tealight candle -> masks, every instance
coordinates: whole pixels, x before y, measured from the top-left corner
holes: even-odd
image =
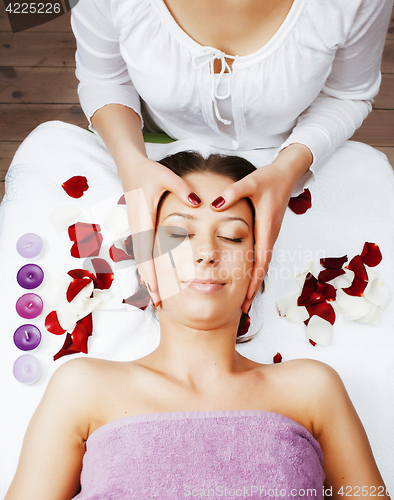
[[[32,319],[38,316],[42,313],[43,307],[43,302],[41,298],[37,295],[33,293],[29,293],[22,296],[17,300],[16,307],[17,313],[22,317],[26,319]]]
[[[36,288],[41,285],[44,278],[44,273],[42,269],[38,265],[34,264],[28,264],[19,269],[17,276],[17,281],[20,286],[26,289],[32,289]]]
[[[13,373],[15,378],[20,382],[24,384],[33,384],[39,379],[41,370],[40,369],[40,365],[37,359],[33,355],[29,354],[24,354],[19,357],[15,360],[13,367]]]
[[[32,350],[38,347],[41,341],[41,333],[39,329],[35,326],[30,324],[26,324],[21,326],[15,331],[14,336],[14,342],[17,347],[21,350],[26,351]]]
[[[19,254],[23,257],[29,259],[37,259],[41,256],[43,249],[43,242],[40,236],[34,233],[27,233],[22,236],[18,239],[16,247]]]

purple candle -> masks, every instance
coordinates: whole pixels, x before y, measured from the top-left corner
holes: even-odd
[[[33,384],[39,379],[40,375],[40,365],[37,359],[33,355],[29,354],[24,354],[19,357],[15,360],[13,367],[13,373],[16,379],[20,382],[24,384]]]
[[[23,257],[28,259],[39,258],[42,252],[43,248],[43,242],[39,235],[32,233],[27,233],[22,236],[18,239],[16,247],[19,254]]]
[[[27,264],[20,269],[17,274],[17,278],[18,284],[22,287],[26,289],[33,289],[38,287],[42,282],[44,278],[44,273],[42,269],[38,265],[34,264]]]
[[[41,333],[39,329],[35,326],[30,324],[25,324],[20,327],[15,331],[14,336],[14,343],[20,350],[27,351],[37,348],[41,341]]]
[[[19,298],[16,304],[16,309],[18,314],[22,317],[26,319],[32,319],[37,317],[42,312],[43,308],[43,302],[41,298],[37,295],[33,293],[27,293]]]

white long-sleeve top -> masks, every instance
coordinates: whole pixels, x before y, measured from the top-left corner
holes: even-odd
[[[234,57],[231,73],[213,74],[213,59],[220,59],[224,71],[228,55],[214,48],[200,45],[181,29],[162,0],[80,0],[72,10],[71,25],[77,41],[76,74],[79,81],[78,92],[82,108],[89,121],[89,129],[95,132],[90,120],[95,111],[110,103],[118,103],[131,108],[148,122],[175,139],[194,138],[217,147],[230,150],[278,147],[278,152],[293,142],[305,144],[313,154],[312,171],[359,128],[372,109],[373,99],[379,91],[381,80],[380,66],[393,0],[295,0],[284,22],[268,43],[250,55]]]

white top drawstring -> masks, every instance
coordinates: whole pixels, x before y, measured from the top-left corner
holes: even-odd
[[[219,111],[217,100],[227,99],[231,94],[231,90],[232,70],[225,58],[236,60],[238,56],[229,56],[219,50],[209,47],[203,47],[200,52],[193,57],[192,63],[194,69],[199,69],[208,63],[210,68],[211,90],[211,96],[214,107],[216,118],[225,125],[229,125],[233,122],[222,118]],[[218,92],[222,76],[227,70],[230,75],[230,77],[227,82],[227,92],[221,95]],[[215,58],[221,60],[222,66],[217,79],[215,78],[214,67]]]

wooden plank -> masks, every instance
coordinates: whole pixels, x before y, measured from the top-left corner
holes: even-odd
[[[87,120],[80,106],[71,104],[54,104],[50,106],[43,104],[2,104],[0,107],[0,137],[2,141],[22,141],[35,127],[44,122],[54,120],[58,120],[73,124],[81,127],[86,128],[88,124]]]
[[[387,38],[390,39],[394,39],[394,7],[393,9],[389,25],[388,29]]]
[[[70,23],[70,19],[71,13],[67,12],[62,16],[49,22],[36,27],[25,31],[26,32],[72,32]],[[4,1],[2,0],[0,2],[0,32],[12,32],[10,23],[7,16],[5,9]]]
[[[75,69],[64,67],[59,68],[33,67],[24,67],[16,68],[12,67],[0,67],[0,103],[66,103],[79,104],[77,92],[78,81],[75,76]]]
[[[393,168],[394,170],[394,147],[379,147],[375,148],[382,152],[387,156],[388,160]]]
[[[382,62],[381,69],[382,73],[394,73],[394,39],[388,39],[390,38],[386,39],[385,46],[382,58]]]
[[[4,181],[0,181],[0,202],[1,202],[4,196],[5,192],[5,183]]]
[[[21,143],[21,141],[15,142],[10,142],[6,141],[4,142],[0,142],[0,182],[4,181],[6,173],[16,151]]]
[[[394,110],[374,110],[366,119],[360,129],[357,130],[351,139],[369,144],[375,147],[394,147],[394,136],[393,132],[394,128]]]
[[[17,33],[7,32],[0,33],[1,66],[11,66],[15,67],[22,66],[47,67],[71,67],[75,68],[75,60],[76,42],[73,33],[60,33],[26,31]]]
[[[384,109],[388,110],[390,109],[394,109],[394,73],[392,74],[382,74],[382,80],[381,87],[379,93],[375,98],[373,106],[373,109]]]

